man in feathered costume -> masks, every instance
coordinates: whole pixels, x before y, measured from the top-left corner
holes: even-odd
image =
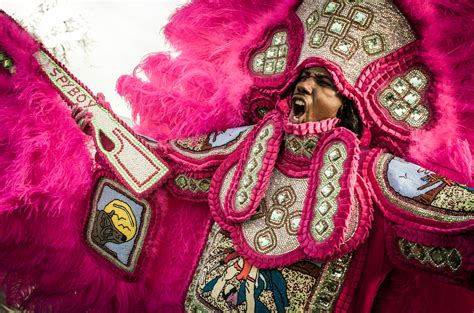
[[[473,136],[473,30],[474,5],[469,1],[327,1],[323,0],[249,1],[194,1],[176,12],[164,32],[179,54],[175,59],[161,52],[147,57],[132,75],[120,77],[116,88],[129,102],[138,125],[133,131],[112,113],[103,97],[97,97],[6,14],[0,14],[0,98],[0,176],[0,277],[8,306],[28,311],[89,312],[203,312],[226,311],[267,312],[472,312],[474,305],[474,200],[471,147]],[[146,82],[137,76],[141,72],[147,76]]]

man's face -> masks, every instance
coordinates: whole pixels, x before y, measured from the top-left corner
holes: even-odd
[[[342,104],[342,98],[338,93],[331,76],[325,68],[321,67],[313,67],[304,70],[299,78],[293,91],[292,104],[292,109],[289,117],[289,121],[296,124],[313,121],[318,121],[330,118],[336,117],[338,111]]]

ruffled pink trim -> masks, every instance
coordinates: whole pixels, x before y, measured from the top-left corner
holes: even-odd
[[[284,127],[285,133],[290,134],[302,136],[306,135],[310,135],[321,134],[330,130],[331,130],[340,124],[340,118],[329,118],[324,120],[313,122],[309,122],[298,124],[288,122]]]
[[[334,257],[344,243],[347,230],[346,224],[352,205],[358,165],[360,151],[359,146],[359,141],[353,133],[344,128],[338,128],[324,136],[320,143],[320,151],[313,160],[311,175],[303,211],[298,237],[306,254],[311,258],[324,262]],[[347,152],[347,157],[343,164],[343,174],[339,180],[340,190],[336,200],[337,206],[337,211],[333,214],[332,221],[334,225],[333,233],[323,242],[319,242],[315,241],[310,230],[311,225],[314,221],[314,213],[313,209],[317,198],[316,192],[320,182],[319,175],[322,166],[324,154],[328,146],[336,142],[341,142],[345,145]],[[356,248],[356,244],[349,244],[347,249]],[[368,206],[361,201],[361,210]]]

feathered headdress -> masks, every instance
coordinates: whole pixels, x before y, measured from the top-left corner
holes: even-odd
[[[139,120],[139,131],[157,138],[182,137],[255,122],[282,100],[302,68],[316,65],[326,67],[332,75],[340,91],[355,102],[365,127],[363,141],[372,146],[385,147],[428,168],[464,183],[472,183],[472,150],[474,117],[472,64],[474,45],[474,31],[468,26],[474,15],[474,5],[469,1],[390,1],[386,0],[360,1],[287,0],[283,1],[193,1],[175,13],[165,30],[166,38],[180,54],[175,58],[163,53],[150,55],[137,67],[133,75],[120,77],[116,88],[131,104],[134,118]],[[137,76],[137,72],[144,72],[148,80],[144,81]]]

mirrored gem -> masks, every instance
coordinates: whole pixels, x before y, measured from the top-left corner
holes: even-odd
[[[374,34],[369,36],[363,37],[363,43],[364,49],[367,53],[371,55],[381,53],[384,49],[384,45],[383,38],[378,34]]]
[[[448,257],[449,266],[454,270],[457,270],[460,266],[462,262],[462,260],[461,256],[457,250],[455,249],[453,249],[450,253]]]
[[[335,264],[331,266],[329,272],[332,277],[338,280],[342,277],[344,273],[344,269],[342,266]]]
[[[271,48],[270,46],[266,52],[266,57],[272,59],[272,58],[276,58],[278,54],[278,47],[272,46]]]
[[[327,230],[329,226],[325,221],[321,220],[320,220],[314,227],[318,234],[321,235]]]
[[[181,175],[180,175],[176,177],[175,182],[178,187],[182,189],[184,189],[187,185],[187,180],[185,176]]]
[[[276,61],[274,60],[266,60],[264,67],[264,74],[273,74],[275,73],[275,69]]]
[[[329,212],[329,211],[332,207],[330,203],[326,202],[322,202],[322,203],[318,205],[317,209],[323,216]]]
[[[210,187],[210,181],[206,179],[201,181],[200,180],[199,186],[202,191],[207,192],[209,191]]]
[[[264,65],[264,61],[265,57],[263,53],[262,53],[255,55],[253,62],[253,70],[256,72],[263,72]]]
[[[326,36],[324,28],[319,28],[319,27],[311,34],[310,41],[310,46],[314,48],[319,48],[323,46],[327,39],[327,34]]]
[[[275,45],[280,45],[286,43],[287,36],[286,32],[277,32],[273,37],[272,44]]]
[[[263,146],[261,144],[257,144],[253,146],[252,150],[252,154],[256,155],[261,154],[259,153],[263,150]]]
[[[269,235],[265,235],[258,238],[259,247],[260,246],[261,248],[265,248],[269,246],[270,246],[271,242],[271,237]]]
[[[254,159],[253,159],[249,161],[246,166],[246,171],[251,172],[255,169],[258,165],[257,161]]]
[[[319,20],[318,12],[316,11],[314,11],[314,12],[310,14],[306,20],[306,27],[309,31],[310,30],[315,26],[316,26]]]
[[[336,148],[337,149],[332,150],[329,154],[328,156],[331,161],[334,161],[338,160],[341,156],[341,154],[340,150]]]
[[[337,172],[337,168],[336,170],[335,166],[332,165],[325,168],[327,169],[324,170],[324,174],[328,179],[333,177]]]
[[[298,217],[293,217],[290,221],[290,226],[292,231],[295,232],[299,229],[300,224],[301,220],[301,217],[297,216]]]
[[[243,179],[243,185],[246,189],[247,188],[253,183],[253,179],[252,178],[250,175],[246,175]]]
[[[382,93],[380,97],[381,103],[384,107],[388,108],[390,107],[399,99],[396,93],[390,89],[387,89]]]
[[[286,59],[278,59],[276,65],[276,72],[279,73],[284,72],[284,71],[286,67]]]
[[[408,117],[407,121],[411,126],[415,127],[419,127],[423,126],[428,119],[429,117],[429,113],[425,106],[420,105],[414,108]]]
[[[287,45],[283,45],[279,47],[278,56],[281,57],[286,57],[288,53],[288,47]]]
[[[324,14],[330,15],[335,13],[338,9],[340,5],[339,3],[332,1],[325,6],[324,10]]]
[[[357,10],[353,16],[353,21],[357,23],[358,24],[363,25],[367,22],[368,18],[368,14],[364,12],[360,11]]]
[[[275,209],[271,212],[270,219],[270,220],[276,224],[278,224],[282,222],[284,218],[285,214],[285,211],[281,209]]]
[[[411,91],[404,97],[404,99],[410,106],[414,106],[414,105],[418,104],[421,98],[420,94],[417,92],[413,90],[409,90]]]
[[[334,188],[332,184],[327,184],[321,188],[321,194],[326,197],[328,197],[334,190]]]
[[[238,194],[237,199],[238,203],[242,205],[243,204],[248,200],[248,196],[246,192],[244,191],[242,191]]]
[[[445,253],[443,249],[439,247],[436,247],[432,249],[429,254],[434,263],[438,266],[439,266],[445,262],[446,261],[446,257]]]
[[[398,78],[392,82],[391,87],[398,93],[403,96],[408,92],[409,88],[408,83],[403,80],[404,79]]]
[[[409,110],[403,102],[398,102],[397,104],[391,107],[392,116],[396,119],[399,120],[403,120],[406,116],[408,114]]]

